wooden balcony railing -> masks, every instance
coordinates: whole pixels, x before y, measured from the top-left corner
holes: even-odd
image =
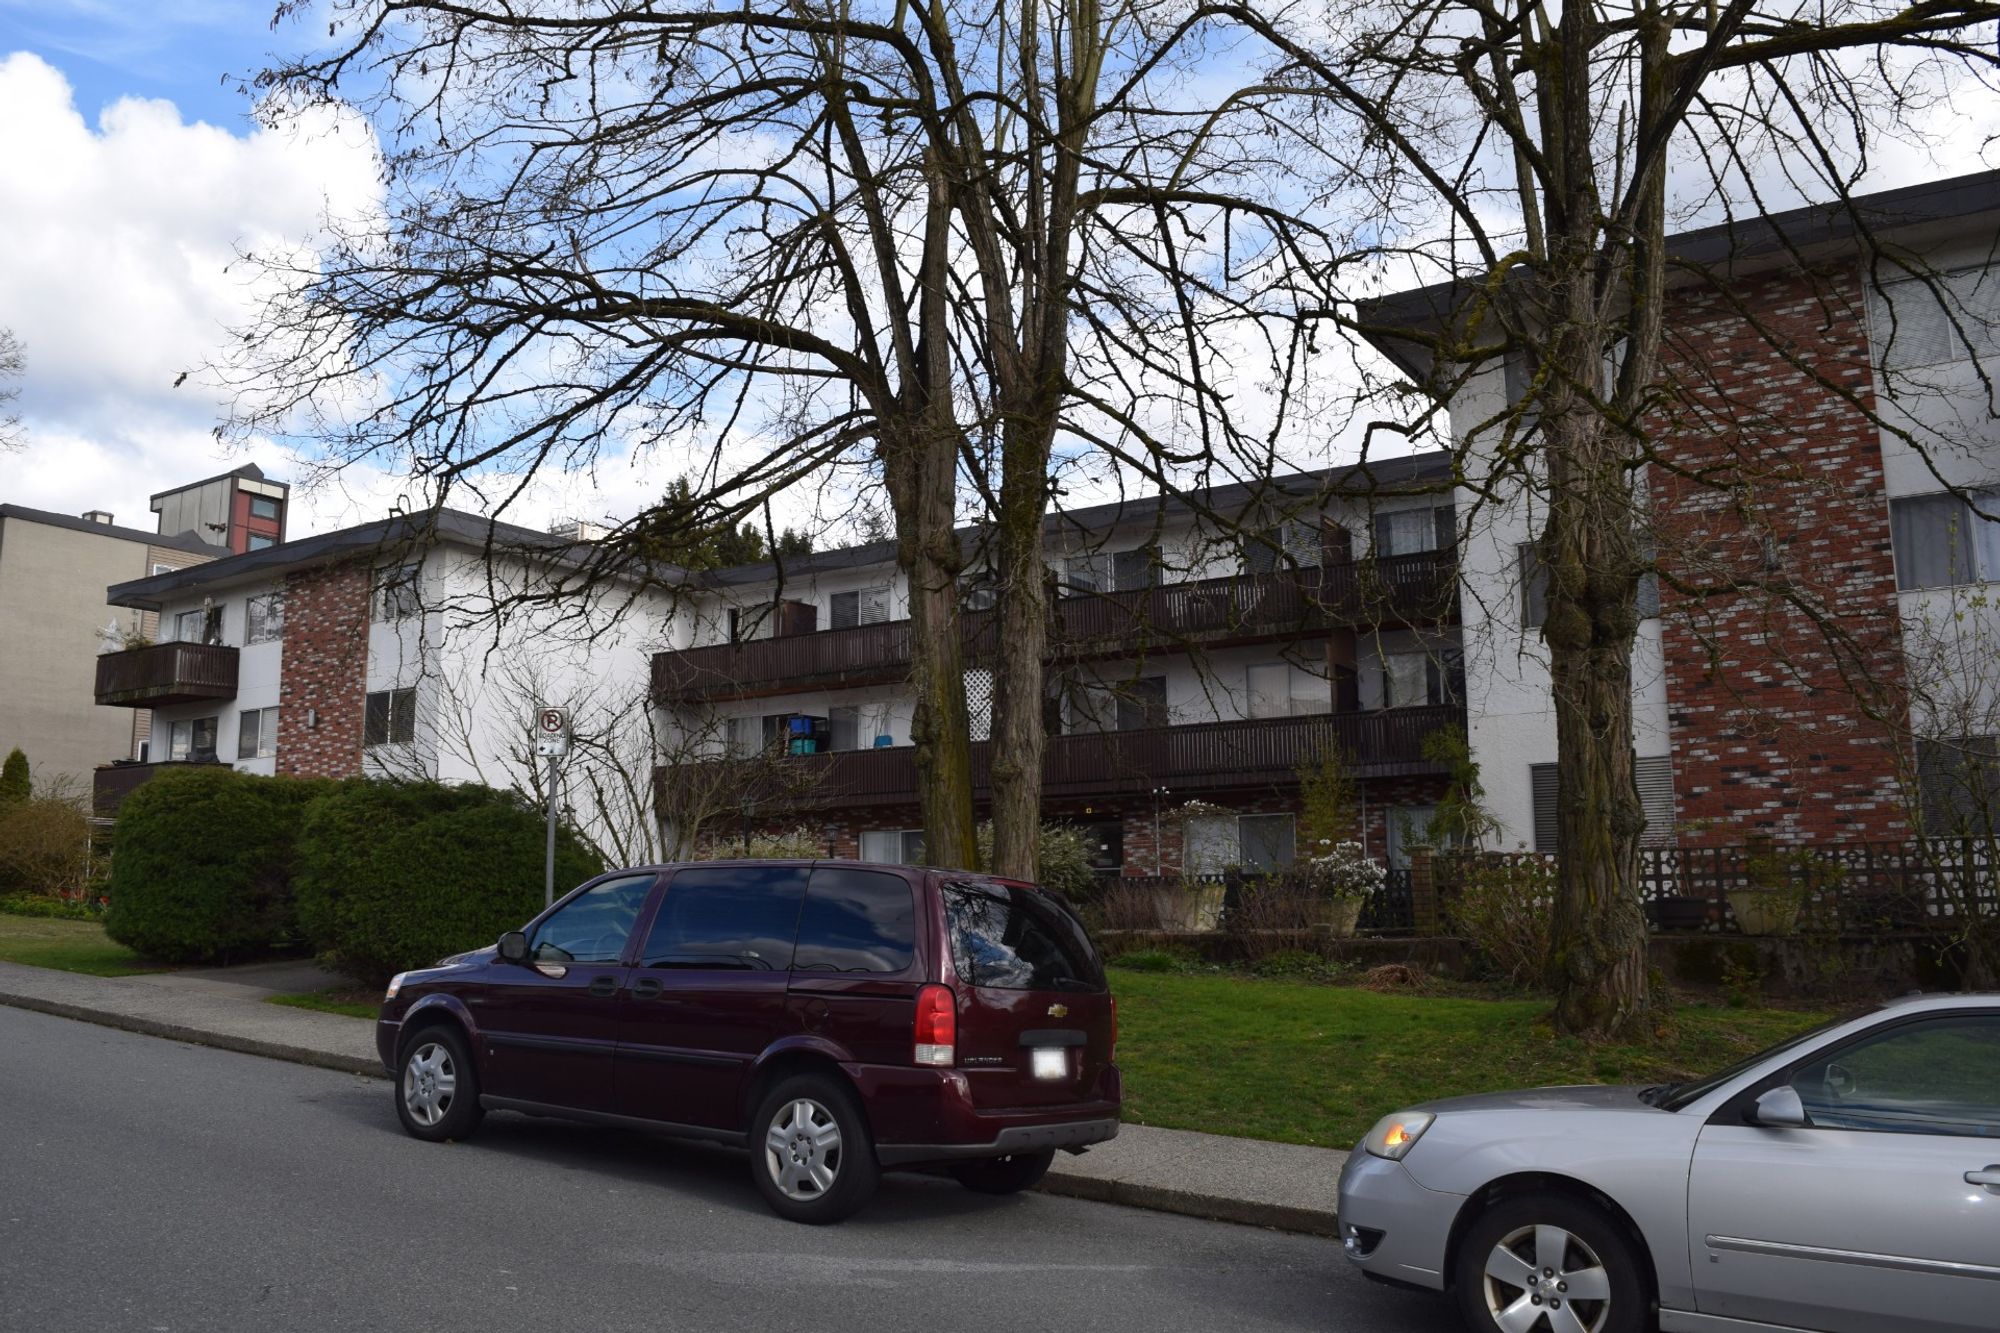
[[[1367,712],[1205,723],[1127,731],[1049,737],[1044,759],[1044,794],[1050,798],[1145,793],[1157,786],[1170,787],[1178,800],[1203,791],[1296,784],[1297,768],[1337,748],[1350,756],[1357,777],[1380,777],[1443,771],[1422,757],[1423,738],[1440,729],[1463,729],[1464,709],[1450,705]],[[917,798],[914,748],[895,747],[747,761],[707,760],[700,764],[760,764],[783,770],[768,786],[780,795],[767,804],[790,806],[840,806],[913,803]],[[983,796],[988,788],[989,744],[973,746],[974,789]],[[663,767],[656,779],[672,785],[676,770]]]
[[[1124,592],[1063,597],[1052,604],[1051,656],[1066,659],[1325,632],[1338,627],[1429,624],[1452,620],[1457,615],[1457,567],[1453,551],[1436,551],[1308,569],[1222,577]],[[910,658],[909,620],[659,653],[652,666],[653,696],[662,703],[739,698],[805,689],[835,689],[900,681],[907,676]],[[966,655],[973,661],[992,651],[994,629],[991,614],[974,611],[962,619]]]
[[[166,643],[98,656],[96,669],[95,696],[97,704],[142,708],[236,697],[240,651],[236,647],[190,643]]]

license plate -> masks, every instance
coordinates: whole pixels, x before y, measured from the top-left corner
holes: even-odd
[[[1032,1053],[1032,1070],[1034,1078],[1045,1080],[1059,1080],[1068,1076],[1067,1048],[1055,1047],[1036,1047]]]

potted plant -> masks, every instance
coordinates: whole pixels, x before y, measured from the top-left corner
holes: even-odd
[[[1793,859],[1775,851],[1766,838],[1752,841],[1744,863],[1747,882],[1741,886],[1726,888],[1725,895],[1738,928],[1743,934],[1755,936],[1780,936],[1795,933],[1804,898],[1803,890],[1795,881]]]
[[[1350,938],[1355,934],[1361,912],[1369,898],[1381,889],[1387,876],[1383,867],[1368,856],[1360,843],[1340,841],[1323,854],[1302,859],[1294,867],[1297,880],[1305,892],[1314,924],[1326,928],[1336,938]]]
[[[1184,873],[1178,884],[1153,890],[1155,909],[1161,930],[1191,932],[1214,931],[1220,922],[1226,893],[1225,882],[1199,879]]]
[[[1234,815],[1226,808],[1191,799],[1174,812],[1182,834],[1182,869],[1177,880],[1152,890],[1160,929],[1171,931],[1212,931],[1220,924],[1227,889],[1212,869],[1224,854],[1235,852]],[[1227,838],[1217,838],[1217,826],[1227,828]],[[1234,864],[1223,867],[1225,874],[1239,870]]]

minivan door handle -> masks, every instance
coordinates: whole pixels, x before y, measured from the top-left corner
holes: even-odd
[[[656,998],[662,993],[663,987],[659,979],[651,977],[644,977],[634,982],[630,989],[630,996],[636,1000],[650,1000]]]
[[[1983,1186],[1991,1190],[2000,1191],[2000,1164],[1993,1164],[1983,1169],[1966,1172],[1963,1177],[1966,1183]]]
[[[602,975],[593,979],[589,985],[587,992],[593,996],[605,998],[615,996],[618,989],[618,979],[612,975]]]

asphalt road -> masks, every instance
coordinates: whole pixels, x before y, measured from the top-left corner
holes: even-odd
[[[217,1330],[535,1330],[539,1333],[699,1330],[1191,1330],[1411,1333],[1456,1327],[1441,1300],[1371,1287],[1346,1269],[1330,1241],[1037,1195],[992,1201],[941,1179],[892,1174],[870,1208],[840,1227],[807,1229],[767,1212],[738,1153],[512,1115],[493,1115],[469,1144],[423,1145],[400,1132],[386,1083],[0,1008],[0,1330],[170,1333]]]

